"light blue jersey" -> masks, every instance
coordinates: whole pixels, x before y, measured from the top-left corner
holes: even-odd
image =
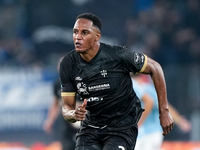
[[[157,94],[155,90],[154,85],[150,83],[144,83],[141,85],[137,83],[134,79],[132,79],[133,83],[133,87],[136,93],[136,94],[141,101],[143,107],[143,105],[144,105],[142,100],[141,100],[145,93],[149,94],[152,97],[153,101],[153,108],[151,112],[145,120],[142,125],[139,129],[138,139],[139,138],[145,134],[149,134],[157,132],[162,132],[162,129],[160,125],[159,115],[158,104]]]

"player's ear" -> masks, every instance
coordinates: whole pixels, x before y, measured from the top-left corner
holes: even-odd
[[[101,33],[99,31],[97,34],[96,32],[96,37],[95,41],[99,41],[101,36]]]

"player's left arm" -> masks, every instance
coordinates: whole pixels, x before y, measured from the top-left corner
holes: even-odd
[[[148,57],[146,57],[146,66],[142,72],[142,73],[150,75],[153,81],[157,94],[159,106],[159,113],[160,123],[162,127],[163,131],[163,135],[169,134],[172,129],[174,125],[174,122],[169,112],[167,97],[167,95],[165,79],[163,70],[160,64],[152,59]]]

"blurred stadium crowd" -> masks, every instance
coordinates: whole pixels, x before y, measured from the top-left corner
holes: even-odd
[[[1,0],[0,5],[0,9],[1,13],[0,18],[0,43],[1,49],[0,54],[1,62],[1,66],[9,65],[22,66],[30,66],[45,60],[52,53],[64,53],[72,49],[71,29],[77,14],[84,12],[93,12],[102,18],[103,24],[103,35],[108,36],[110,41],[119,44],[126,45],[133,48],[135,50],[141,51],[146,53],[158,61],[163,65],[174,64],[184,64],[199,63],[200,59],[200,44],[199,40],[200,32],[200,5],[198,0],[178,0],[174,1],[166,0],[129,0],[125,3],[121,1],[114,2],[110,0],[104,0],[100,1],[94,0],[62,0],[54,1],[56,0],[47,1],[43,0],[39,1],[35,0]]]
[[[165,140],[176,140],[199,141],[200,139],[200,124],[200,68],[200,0],[128,0],[124,1],[118,0],[0,0],[0,71],[1,82],[6,75],[1,75],[5,72],[10,73],[20,71],[24,73],[31,70],[38,70],[42,72],[42,79],[46,81],[51,82],[57,78],[57,63],[60,57],[73,49],[72,30],[75,19],[78,14],[85,12],[92,12],[101,18],[103,23],[102,34],[102,42],[106,41],[111,44],[115,44],[126,45],[135,51],[142,52],[159,62],[163,66],[166,77],[168,92],[168,96],[170,103],[174,105],[179,111],[182,114],[191,121],[193,127],[191,133],[183,133],[175,127],[172,133]],[[46,99],[43,105],[46,105],[45,110],[50,102],[51,95],[46,97]],[[34,106],[39,107],[40,102]],[[27,103],[26,97],[23,103]],[[5,87],[1,87],[0,90],[5,89]],[[1,99],[0,104],[5,100]]]

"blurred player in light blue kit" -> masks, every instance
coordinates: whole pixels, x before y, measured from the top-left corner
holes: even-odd
[[[160,150],[163,140],[162,129],[160,125],[159,115],[158,104],[157,95],[154,86],[150,81],[146,75],[135,75],[137,76],[132,76],[133,86],[134,89],[138,97],[142,102],[142,106],[145,110],[139,122],[138,123],[139,130],[138,137],[136,144],[135,150]],[[175,122],[178,126],[183,132],[187,132],[191,129],[191,125],[189,121],[188,121],[184,118],[169,104],[169,110]]]

